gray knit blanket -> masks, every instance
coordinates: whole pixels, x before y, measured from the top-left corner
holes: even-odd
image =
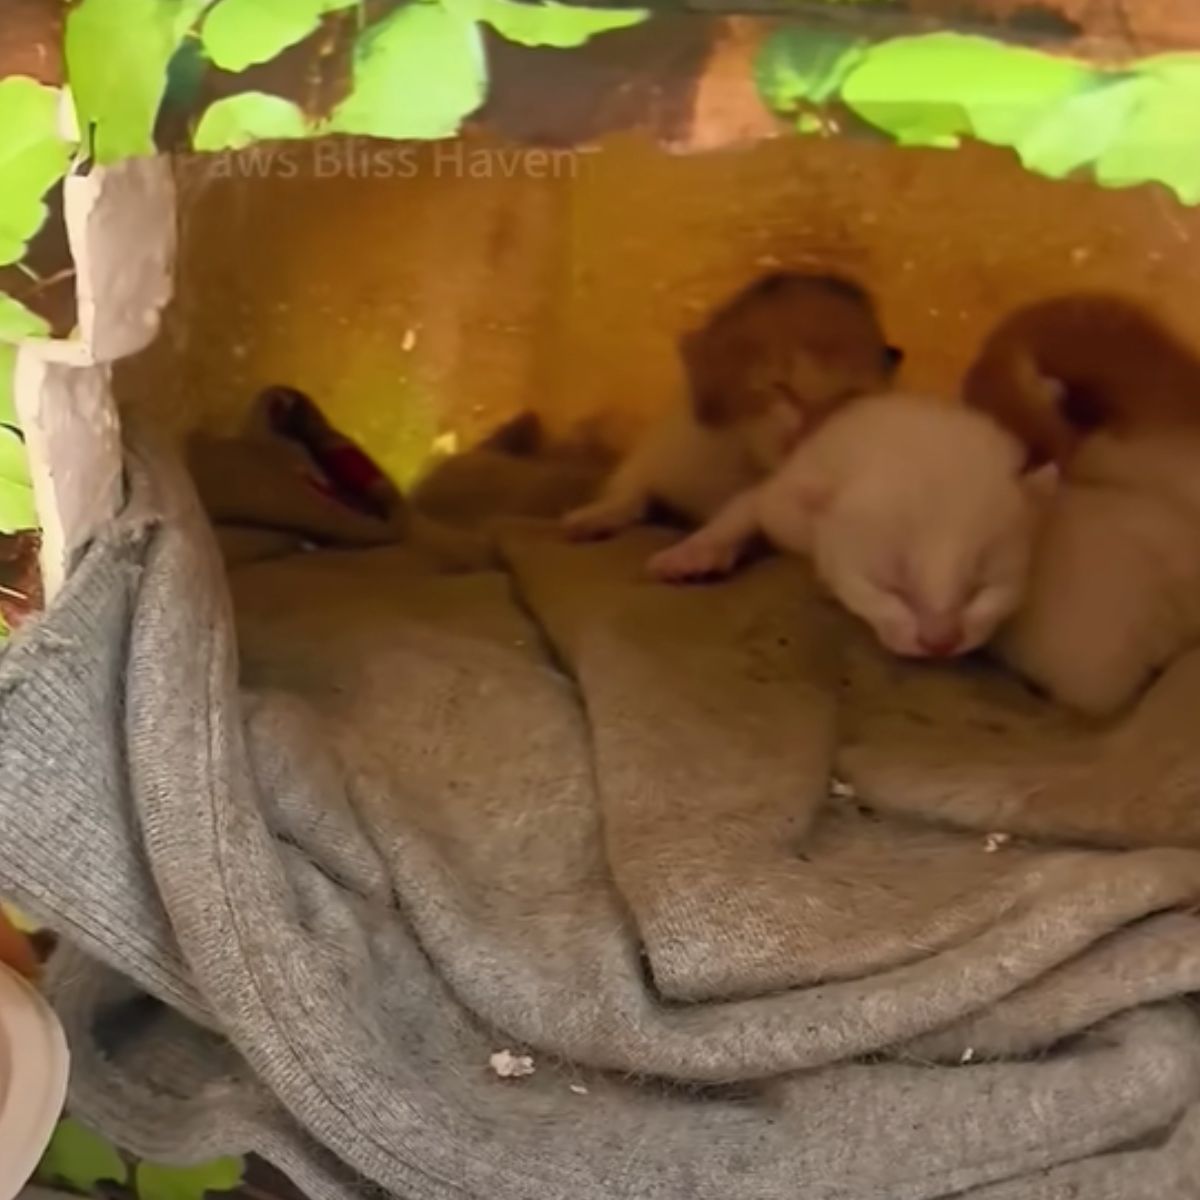
[[[565,545],[545,522],[513,521],[498,528],[496,567],[446,573],[406,546],[283,554],[226,571],[186,475],[165,457],[131,459],[128,509],[89,548],[54,605],[0,657],[0,889],[62,931],[52,990],[74,1048],[74,1111],[137,1154],[177,1162],[255,1151],[317,1198],[383,1194],[411,1200],[1161,1200],[1195,1198],[1200,1177],[1200,1018],[1186,995],[1200,988],[1200,743],[1200,656],[1179,662],[1132,715],[1110,729],[1076,724],[984,665],[923,669],[889,660],[823,602],[799,563],[768,558],[720,586],[676,590],[645,581],[640,563],[666,535],[646,529],[591,548]]]

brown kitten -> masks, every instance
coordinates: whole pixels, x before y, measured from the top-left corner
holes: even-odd
[[[700,328],[684,336],[680,347],[695,415],[701,423],[717,429],[762,416],[781,401],[802,413],[805,427],[843,401],[876,390],[889,383],[904,354],[886,343],[872,297],[858,283],[832,275],[779,271],[757,279],[716,310]]]
[[[856,284],[827,275],[779,272],[757,280],[717,310],[701,328],[683,338],[681,349],[688,386],[686,395],[651,424],[608,480],[596,501],[568,514],[563,523],[569,537],[606,537],[642,519],[655,500],[693,521],[705,521],[745,487],[753,485],[781,463],[791,449],[837,407],[855,397],[887,389],[902,358],[901,352],[886,344],[871,298]]]
[[[965,379],[963,391],[966,404],[990,413],[1022,440],[1029,449],[1031,464],[1067,461],[1089,435],[1103,431],[1117,438],[1181,426],[1200,427],[1200,356],[1154,314],[1131,299],[1102,293],[1079,293],[1038,302],[1013,312],[990,334]]]

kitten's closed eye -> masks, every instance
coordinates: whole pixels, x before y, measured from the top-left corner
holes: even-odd
[[[982,579],[967,585],[964,591],[962,599],[962,607],[967,607],[979,600],[985,595],[991,585],[986,579]]]

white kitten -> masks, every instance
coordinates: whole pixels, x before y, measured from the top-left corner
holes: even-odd
[[[846,608],[870,625],[883,645],[898,654],[917,657],[952,657],[980,647],[1018,606],[1026,585],[1037,528],[1040,496],[1051,473],[1022,477],[1023,449],[1017,441],[988,417],[955,405],[920,397],[892,394],[857,400],[832,416],[764,483],[741,494],[700,531],[650,560],[651,574],[675,581],[730,569],[753,534],[763,532],[777,547],[810,557],[820,579]]]
[[[1200,434],[1184,429],[1168,435],[1156,434],[1120,440],[1100,434],[1086,440],[1071,462],[1057,500],[1048,517],[1025,603],[996,645],[1003,659],[1063,704],[1093,716],[1110,715],[1133,699],[1154,673],[1200,637]]]

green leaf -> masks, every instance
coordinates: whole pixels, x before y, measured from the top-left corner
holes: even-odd
[[[94,150],[97,161],[105,165],[129,156],[154,154],[153,129],[166,86],[168,67],[185,34],[211,0],[84,0],[67,15],[65,50],[68,76],[84,137],[94,127]]]
[[[15,76],[0,80],[0,265],[16,262],[23,256],[28,241],[41,227],[48,213],[42,198],[54,184],[66,174],[72,149],[58,134],[59,89],[42,86],[30,78]]]
[[[202,1200],[206,1193],[230,1191],[238,1187],[244,1175],[244,1159],[229,1156],[197,1167],[177,1168],[146,1162],[138,1163],[135,1173],[135,1188],[139,1200]]]
[[[15,395],[15,379],[17,348],[11,344],[0,343],[0,424],[16,427],[20,424],[16,410]]]
[[[50,326],[46,320],[28,309],[18,301],[4,293],[0,293],[0,342],[14,342],[29,337],[43,337],[50,334]]]
[[[18,431],[5,425],[0,425],[0,480],[28,487],[32,486],[25,444]]]
[[[291,46],[303,40],[316,30],[324,13],[357,6],[358,0],[219,0],[204,22],[202,36],[204,49],[218,67],[231,72],[240,72],[252,65],[269,61]]]
[[[60,1121],[38,1169],[38,1177],[45,1182],[63,1184],[83,1194],[91,1193],[101,1181],[109,1181],[124,1185],[128,1177],[128,1169],[112,1145],[71,1119],[67,1118]],[[0,486],[0,514],[7,506],[2,486]]]
[[[339,105],[322,132],[352,133],[392,139],[432,139],[453,136],[464,118],[481,106],[486,93],[487,73],[481,38],[476,24],[460,13],[426,0],[417,0],[402,7],[367,30],[356,47],[353,92]]]
[[[247,92],[216,101],[204,113],[195,132],[193,143],[197,151],[212,151],[242,148],[260,140],[278,140],[304,138],[309,134],[309,126],[301,109],[292,102],[280,97],[260,92]]]
[[[550,0],[539,3],[521,2],[517,0],[470,0],[476,11],[476,18],[490,24],[502,37],[525,46],[568,48],[584,45],[593,35],[633,27],[648,19],[650,12],[646,9],[620,9],[586,8],[563,4]]]
[[[1146,79],[1114,77],[1091,89],[1070,97],[1029,129],[1017,144],[1017,151],[1025,167],[1052,178],[1063,178],[1079,168],[1100,158],[1118,137],[1147,87]]]
[[[0,425],[0,532],[5,534],[37,528],[39,524],[30,474],[27,451],[23,440],[15,429]],[[69,1149],[76,1151],[82,1146],[95,1148],[103,1142],[79,1126],[65,1135]],[[78,1154],[71,1160],[92,1165],[109,1160]]]
[[[0,478],[0,533],[8,534],[28,530],[37,529],[39,525],[32,487]]]
[[[195,38],[185,38],[170,61],[167,73],[167,80],[162,103],[163,108],[170,107],[185,113],[193,110],[200,96],[208,66],[200,41]]]
[[[1023,136],[1049,113],[1075,95],[1092,88],[1104,78],[1103,74],[1081,63],[1020,48],[992,44],[992,52],[981,56],[976,65],[979,75],[974,88],[967,98],[966,106],[975,136],[981,140],[1000,146],[1015,146]]]
[[[1096,167],[1097,180],[1105,186],[1118,187],[1148,182],[1161,182],[1173,190],[1184,204],[1200,204],[1200,141],[1194,116],[1200,112],[1200,62],[1172,55],[1170,63],[1156,62],[1145,76],[1145,87],[1139,92],[1136,106],[1117,137],[1100,157]]]
[[[801,102],[821,104],[833,97],[852,68],[861,61],[867,45],[861,39],[841,33],[801,29],[788,29],[775,34],[764,43],[755,61],[755,75],[758,88],[769,108],[781,112],[793,112]]]
[[[1094,73],[1079,63],[976,37],[948,33],[892,40],[872,47],[848,76],[842,90],[843,99],[862,118],[893,135],[903,145],[953,146],[964,133],[1000,145],[1012,145],[1050,109],[1094,81]]]
[[[1200,68],[1200,53],[1193,52],[1175,52],[1153,56],[1140,60],[1136,65],[1136,69],[1141,73],[1153,76],[1167,81],[1191,78],[1196,70]]]

